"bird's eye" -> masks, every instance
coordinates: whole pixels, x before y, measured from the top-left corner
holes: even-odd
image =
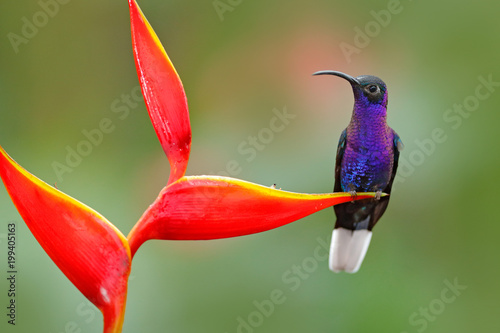
[[[370,93],[374,93],[378,91],[378,87],[375,85],[370,85],[368,86],[368,90]]]

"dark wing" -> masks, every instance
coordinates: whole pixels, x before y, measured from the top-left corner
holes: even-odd
[[[334,187],[333,191],[336,192],[344,192],[343,191],[340,180],[340,176],[341,164],[345,149],[346,145],[346,128],[341,134],[338,144],[337,152],[336,156],[335,173],[335,180]]]
[[[392,129],[394,138],[393,142],[394,156],[393,166],[391,178],[387,186],[384,190],[385,193],[390,194],[395,177],[398,166],[398,162],[400,153],[403,150],[404,146],[398,134],[393,130]]]

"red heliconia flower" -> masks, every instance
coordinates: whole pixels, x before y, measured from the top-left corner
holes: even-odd
[[[150,117],[161,144],[169,160],[171,167],[168,183],[155,201],[146,211],[126,238],[116,227],[95,211],[37,178],[22,168],[0,147],[0,175],[11,198],[32,233],[49,256],[74,285],[104,314],[104,333],[119,333],[122,329],[126,300],[128,277],[130,273],[132,257],[144,242],[151,239],[192,240],[224,238],[245,235],[260,232],[281,226],[333,205],[375,196],[375,193],[358,193],[354,199],[347,193],[309,194],[294,193],[263,186],[232,178],[212,176],[184,176],[189,158],[191,139],[191,131],[186,96],[180,79],[156,35],[134,0],[129,0],[133,48],[137,71]]]
[[[131,267],[130,249],[127,240],[119,230],[102,216],[90,208],[42,181],[26,171],[20,166],[0,147],[0,175],[11,198],[28,227],[41,246],[59,268],[78,289],[104,314],[104,333],[121,332],[126,300],[128,278]]]
[[[128,236],[133,256],[142,243],[150,239],[164,239],[191,240],[224,238],[245,235],[272,229],[299,219],[327,207],[353,200],[350,194],[344,193],[316,194],[302,194],[283,191],[231,178],[210,176],[183,177],[188,161],[191,136],[186,99],[182,84],[176,71],[154,31],[140,9],[135,0],[129,0],[131,20],[132,41],[137,71],[148,110],[157,134],[169,160],[171,167],[169,182],[138,222]],[[363,199],[374,195],[359,193],[356,199]]]

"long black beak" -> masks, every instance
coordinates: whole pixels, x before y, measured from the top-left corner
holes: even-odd
[[[313,75],[334,75],[345,79],[351,83],[352,84],[358,85],[360,84],[358,80],[355,78],[351,76],[341,72],[328,70],[324,70],[326,71],[319,71],[314,73]]]

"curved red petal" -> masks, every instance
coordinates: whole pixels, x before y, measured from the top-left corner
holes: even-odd
[[[129,0],[133,50],[138,76],[151,120],[164,151],[168,157],[171,167],[169,184],[182,177],[185,173],[189,157],[191,142],[191,131],[187,101],[181,81],[176,71],[157,36],[135,1]]]
[[[0,175],[11,198],[32,233],[45,251],[59,268],[76,287],[95,305],[103,312],[105,332],[120,332],[123,321],[127,289],[127,282],[130,271],[131,260],[130,249],[127,241],[120,231],[102,216],[90,208],[40,180],[22,168],[0,147]]]
[[[327,207],[353,200],[350,194],[346,193],[312,194],[295,193],[263,186],[233,178],[213,176],[192,176],[183,178],[163,189],[154,203],[149,207],[128,236],[130,246],[133,256],[142,243],[150,239],[189,240],[214,239],[238,236],[256,233],[279,227],[311,214]],[[363,199],[374,196],[374,193],[359,193],[355,199]]]

